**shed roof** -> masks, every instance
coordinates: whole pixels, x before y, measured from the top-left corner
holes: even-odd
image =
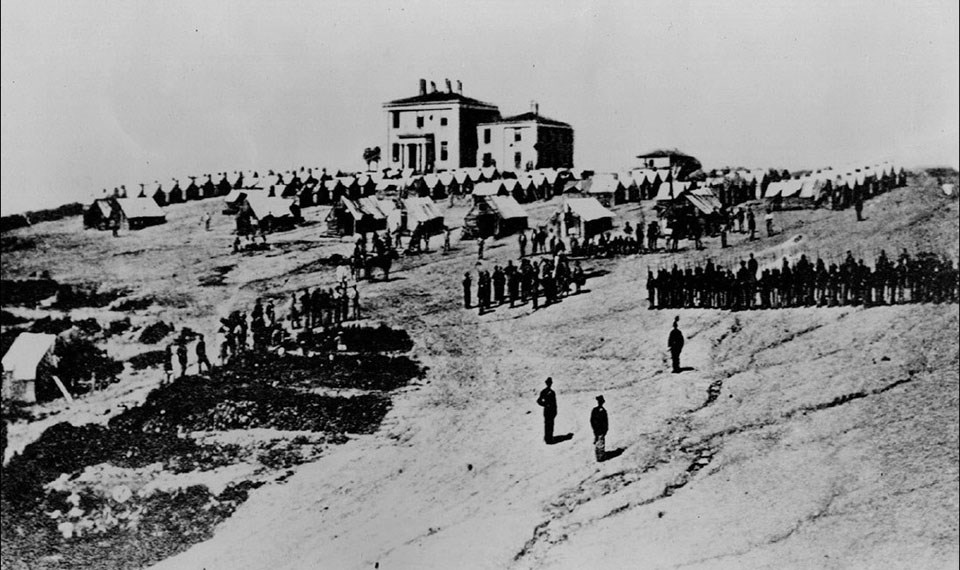
[[[609,210],[603,207],[595,198],[588,197],[586,198],[570,198],[566,200],[563,207],[567,210],[572,212],[583,220],[590,221],[606,218],[613,218],[614,214]]]
[[[506,219],[527,218],[528,216],[526,212],[513,197],[505,196],[491,196],[487,198],[490,204],[496,209],[502,218]]]
[[[408,215],[408,220],[412,220],[414,223],[419,222],[426,222],[436,219],[444,219],[437,206],[430,198],[422,197],[406,198],[403,202]]]
[[[124,215],[129,219],[144,218],[166,218],[163,211],[152,198],[143,197],[145,198],[118,198],[116,201]]]
[[[22,332],[14,341],[2,359],[3,370],[12,372],[14,379],[21,380],[30,380],[36,378],[36,369],[40,362],[50,351],[56,340],[56,335]]]

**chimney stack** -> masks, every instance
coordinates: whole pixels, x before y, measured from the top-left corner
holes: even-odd
[[[531,100],[531,112],[536,116],[540,115],[539,114],[539,106],[536,100]]]
[[[457,93],[461,95],[463,94],[462,84],[463,83],[459,80],[456,81]]]
[[[451,80],[447,78],[445,78],[445,82],[446,92],[449,93],[453,93]]]
[[[437,91],[436,82],[434,81],[430,81],[431,93],[436,93]]]
[[[425,95],[426,93],[426,80],[422,78],[419,81],[419,95]]]

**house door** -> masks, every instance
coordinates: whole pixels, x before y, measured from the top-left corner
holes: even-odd
[[[417,151],[418,145],[412,143],[407,145],[408,155],[406,164],[407,168],[418,169],[418,160]]]

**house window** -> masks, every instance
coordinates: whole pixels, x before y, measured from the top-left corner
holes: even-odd
[[[448,143],[442,140],[440,150],[440,161],[448,161]]]
[[[519,143],[522,139],[521,130],[517,129],[514,133],[514,141]]]
[[[398,111],[394,111],[393,113],[392,111],[392,118],[393,128],[396,129],[400,128],[400,114]]]
[[[491,131],[489,128],[485,128],[487,129],[484,129],[484,144],[490,144],[491,140]]]
[[[422,116],[417,116],[416,122],[417,128],[423,128],[424,124],[424,117]]]
[[[484,167],[492,166],[493,165],[493,161],[492,154],[490,153],[484,153],[481,165]]]
[[[400,158],[400,145],[397,143],[392,143],[392,162],[399,162]]]
[[[448,119],[445,117],[441,117],[440,120],[440,125],[443,126],[447,126],[448,122]]]

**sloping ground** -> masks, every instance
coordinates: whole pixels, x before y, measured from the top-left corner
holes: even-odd
[[[214,539],[160,564],[159,568],[371,568],[421,568],[956,567],[958,557],[958,310],[956,304],[741,312],[644,310],[642,278],[648,265],[674,262],[668,254],[590,262],[599,275],[588,282],[588,292],[546,309],[500,309],[482,317],[460,308],[459,277],[474,264],[471,245],[457,251],[367,290],[372,310],[411,331],[415,356],[430,368],[424,386],[399,397],[379,433],[359,438],[302,468],[282,486],[262,487],[221,527]],[[732,260],[754,250],[766,262],[794,252],[840,257],[848,248],[870,258],[877,249],[925,248],[957,255],[957,204],[934,194],[905,189],[869,202],[866,222],[854,224],[851,212],[790,212],[777,220],[784,233],[750,244],[739,239],[723,256]],[[535,397],[547,375],[553,376],[559,400],[558,433],[573,432],[572,440],[545,447]],[[623,455],[599,465],[594,461],[588,417],[595,395],[604,394],[611,419],[608,449],[623,448]],[[687,337],[683,375],[667,374],[666,334],[676,314]],[[488,248],[489,256],[503,261],[517,253],[513,240]],[[552,205],[533,207],[534,218],[544,220]]]

